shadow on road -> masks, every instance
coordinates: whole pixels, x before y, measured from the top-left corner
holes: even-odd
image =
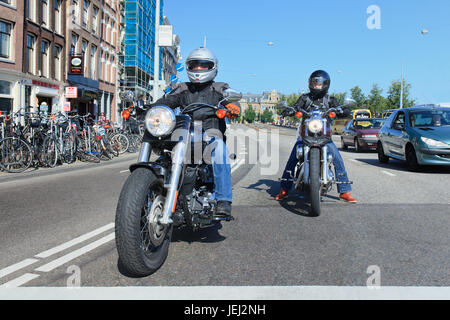
[[[299,193],[296,191],[292,190],[288,196],[288,197],[281,201],[277,201],[274,199],[274,203],[278,203],[281,207],[294,214],[306,217],[313,217],[310,213],[310,205],[309,195],[305,193]],[[267,179],[263,179],[245,188],[246,189],[260,190],[264,190],[273,198],[279,193],[280,189],[280,182],[278,181]],[[335,199],[339,200],[338,198],[327,195],[324,199],[325,201],[328,199]],[[261,188],[261,186],[267,186],[268,188]]]
[[[406,167],[406,163],[402,161],[392,159],[391,158],[387,164],[383,164],[378,161],[378,159],[354,159],[370,165],[385,169],[407,172],[414,174],[421,173],[433,174],[437,174],[450,173],[450,167],[442,166],[421,166],[417,172],[412,172]]]
[[[224,241],[226,238],[219,233],[219,231],[222,227],[221,223],[217,223],[216,225],[203,229],[194,232],[188,227],[181,229],[174,229],[172,235],[171,242],[186,242],[191,243],[193,242],[212,243]]]

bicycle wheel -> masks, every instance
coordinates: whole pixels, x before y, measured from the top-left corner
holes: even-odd
[[[44,143],[43,151],[44,153],[44,160],[47,167],[55,167],[58,161],[59,156],[59,152],[58,150],[59,144],[58,139],[54,136],[49,136],[45,138]]]
[[[1,161],[0,164],[3,169],[8,172],[13,173],[19,173],[24,171],[30,167],[32,163],[33,158],[33,154],[32,149],[26,142],[20,139],[12,137],[3,139],[0,143],[0,157]]]
[[[118,154],[122,154],[128,150],[129,146],[130,143],[128,138],[124,135],[119,133],[120,134],[115,134],[110,140],[111,144],[113,147],[113,149],[118,150]]]
[[[64,134],[63,140],[64,146],[63,151],[64,155],[63,157],[65,162],[69,164],[75,162],[76,160],[76,143],[74,135],[71,133],[67,133],[69,134]]]

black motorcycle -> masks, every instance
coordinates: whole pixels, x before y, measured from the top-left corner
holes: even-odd
[[[311,203],[311,214],[314,216],[319,216],[321,212],[320,204],[323,196],[329,192],[334,184],[344,183],[343,182],[337,182],[334,169],[332,171],[333,157],[328,151],[327,144],[332,140],[331,121],[336,117],[337,113],[348,116],[351,112],[347,109],[338,108],[330,108],[325,111],[321,110],[320,107],[313,104],[310,108],[310,112],[299,108],[296,113],[297,118],[303,118],[298,130],[297,135],[301,137],[303,144],[297,146],[296,155],[298,162],[295,168],[294,172],[289,172],[295,188],[299,192],[309,192]],[[350,106],[354,104],[353,100],[349,99],[345,101],[344,106]],[[287,107],[293,109],[292,107]]]
[[[171,108],[161,105],[155,106],[148,110],[145,119],[146,130],[137,163],[130,166],[131,173],[123,186],[119,199],[116,212],[115,227],[116,244],[121,265],[132,276],[146,276],[155,272],[164,262],[167,256],[173,228],[189,227],[194,231],[213,226],[228,218],[214,215],[216,204],[214,197],[214,183],[212,165],[203,157],[209,153],[204,151],[210,146],[209,141],[199,124],[192,120],[192,113],[201,108],[212,108],[220,119],[228,115],[228,111],[221,103],[241,100],[242,95],[230,89],[226,89],[223,99],[217,106],[195,103],[185,107],[176,114]],[[151,163],[150,156],[153,151],[159,158]]]

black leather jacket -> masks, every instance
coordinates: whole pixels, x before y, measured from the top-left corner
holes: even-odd
[[[204,103],[212,105],[217,105],[223,98],[223,91],[230,87],[227,83],[211,81],[203,84],[196,84],[189,82],[182,83],[171,92],[158,100],[154,103],[145,107],[150,107],[161,104],[166,105],[172,108],[184,107],[192,103]],[[223,133],[226,131],[226,123],[224,119],[219,119],[216,115],[215,110],[205,107],[198,110],[193,113],[193,120],[202,120],[202,125],[204,130],[213,129],[218,129]],[[226,101],[221,104],[226,106]]]

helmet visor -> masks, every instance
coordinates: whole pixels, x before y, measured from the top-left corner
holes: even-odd
[[[310,86],[314,89],[319,89],[319,90],[324,88],[326,84],[326,80],[328,80],[323,77],[319,76],[320,77],[313,77],[310,82]]]
[[[214,62],[206,60],[191,60],[186,63],[187,69],[187,71],[196,72],[204,72],[212,70],[214,67]]]

